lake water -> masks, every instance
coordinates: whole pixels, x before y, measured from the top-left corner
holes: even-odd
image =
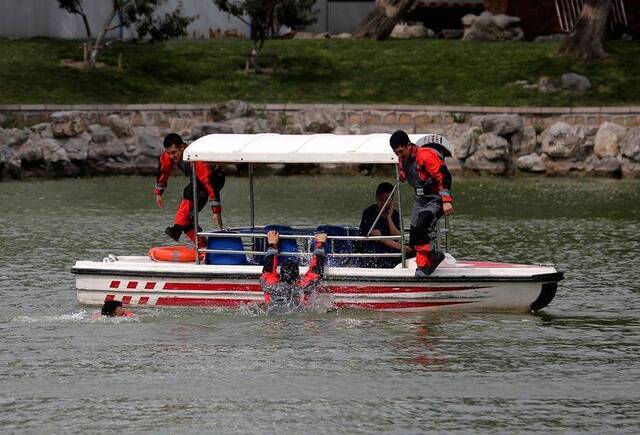
[[[152,177],[118,177],[89,179],[0,183],[0,433],[188,432],[193,433],[309,433],[529,432],[638,433],[640,422],[640,187],[639,181],[575,179],[455,179],[456,213],[451,222],[453,233],[452,254],[457,257],[520,262],[551,262],[567,272],[551,305],[537,315],[452,314],[442,315],[396,315],[348,311],[267,317],[249,309],[227,310],[159,309],[138,310],[139,320],[89,320],[95,309],[77,305],[71,268],[76,259],[101,259],[108,254],[142,254],[151,246],[168,243],[162,231],[171,221],[185,180],[172,178],[165,211],[155,208]],[[258,178],[256,223],[358,224],[361,210],[371,203],[379,177],[315,177]],[[222,195],[226,225],[248,224],[248,190],[245,178],[229,178]],[[210,212],[204,211],[200,219],[211,222]],[[408,212],[409,190],[403,191]]]

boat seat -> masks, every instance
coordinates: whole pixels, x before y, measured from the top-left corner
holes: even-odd
[[[249,264],[245,254],[206,253],[205,264],[226,265],[245,265]],[[234,251],[244,251],[244,247],[241,238],[235,237],[208,237],[207,248],[210,249]]]

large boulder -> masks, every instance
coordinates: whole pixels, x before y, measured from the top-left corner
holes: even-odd
[[[622,159],[621,170],[623,177],[634,178],[640,178],[640,163],[626,159]]]
[[[471,155],[475,153],[478,148],[479,144],[479,138],[482,134],[482,129],[478,127],[472,127],[469,129],[454,142],[454,149],[455,157],[461,160],[465,160]]]
[[[67,154],[69,159],[77,161],[83,161],[87,159],[88,155],[89,145],[91,141],[91,136],[88,132],[84,132],[78,136],[70,138],[62,139],[58,141]]]
[[[0,146],[4,145],[15,148],[21,145],[29,139],[31,132],[29,129],[25,128],[20,129],[18,128],[4,129],[0,128]]]
[[[255,115],[255,110],[252,106],[245,102],[237,100],[232,100],[214,105],[210,110],[210,112],[214,121],[221,121],[244,117],[249,117]]]
[[[494,115],[484,115],[472,117],[471,122],[472,126],[480,126],[485,133],[490,132],[502,136],[509,136],[523,129],[523,120],[519,115],[509,114],[498,114]]]
[[[468,156],[462,163],[462,168],[490,174],[499,175],[505,174],[509,167],[505,159],[509,151],[509,144],[507,140],[491,132],[479,135],[477,139],[477,147],[476,151]]]
[[[494,161],[504,159],[509,150],[509,144],[507,140],[494,133],[483,133],[479,138],[479,152],[488,160]]]
[[[303,127],[305,131],[312,133],[332,133],[337,126],[337,114],[333,113],[313,111],[303,113]]]
[[[542,152],[553,158],[567,158],[575,155],[581,143],[584,142],[584,131],[580,128],[575,129],[566,123],[562,122],[557,122],[545,130],[542,134]]]
[[[88,124],[84,112],[76,111],[64,111],[62,112],[55,112],[50,115],[50,119],[52,123],[52,129],[54,137],[59,138],[74,137],[88,130]]]
[[[17,153],[19,158],[24,162],[33,163],[37,162],[56,163],[65,161],[69,162],[69,157],[64,149],[57,140],[45,138],[45,139],[28,140],[19,148]]]
[[[640,162],[640,127],[636,127],[628,130],[620,142],[620,146],[622,155],[628,158],[637,162]]]
[[[95,161],[105,160],[110,157],[124,156],[127,151],[125,144],[122,140],[118,138],[115,134],[109,127],[105,127],[98,124],[94,124],[90,126],[90,134],[92,138],[92,142],[89,148],[88,158]]]
[[[157,135],[152,131],[145,130],[137,133],[133,142],[127,144],[127,153],[130,157],[143,155],[155,159],[155,165],[157,166],[158,159],[164,150],[162,137]]]
[[[595,142],[594,151],[597,156],[602,158],[609,157],[616,157],[620,151],[620,146],[619,144],[625,135],[627,129],[612,122],[605,122],[600,127],[595,137]]]
[[[206,123],[195,125],[191,130],[191,139],[196,140],[210,134],[230,134],[235,132],[232,126],[226,123],[218,122],[212,122],[210,123]]]
[[[516,162],[516,165],[519,170],[526,172],[538,173],[542,173],[546,172],[546,168],[545,161],[544,157],[540,155],[535,153],[530,153],[532,154],[525,155],[518,158]]]
[[[579,92],[584,92],[588,90],[592,87],[590,80],[586,76],[574,73],[566,73],[561,76],[561,87],[566,90],[574,91]]]
[[[108,115],[109,126],[114,133],[120,138],[133,136],[133,130],[131,122],[123,118],[116,114]]]
[[[518,25],[521,18],[504,15],[494,15],[486,11],[477,16],[469,14],[462,18],[462,22],[465,29],[464,32],[463,40],[468,41],[494,41],[521,40],[525,37],[522,30]]]
[[[610,157],[598,158],[597,156],[593,156],[585,161],[588,172],[594,175],[602,176],[606,176],[621,175],[621,162],[615,157]]]
[[[517,156],[521,156],[528,155],[537,151],[538,143],[538,137],[534,127],[524,127],[523,129],[515,133],[511,138],[511,142],[513,153]]]
[[[405,39],[420,38],[433,37],[435,33],[421,24],[411,25],[405,23],[398,23],[393,29],[390,35],[390,38],[397,39]]]
[[[20,174],[21,166],[21,161],[18,156],[16,152],[10,147],[6,145],[0,145],[0,179],[2,179],[7,175],[13,178],[17,178]]]
[[[471,170],[483,173],[488,173],[494,175],[502,175],[506,173],[507,169],[506,163],[503,160],[493,161],[487,159],[480,153],[475,153],[467,159],[462,163],[462,168]]]

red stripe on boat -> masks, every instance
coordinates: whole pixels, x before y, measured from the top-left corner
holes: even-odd
[[[123,296],[122,301],[123,304],[129,304],[131,302],[132,296],[126,295],[128,296]]]
[[[115,295],[111,294],[108,294],[105,298],[104,300],[105,302],[114,300],[115,299]]]
[[[118,288],[120,284],[120,281],[119,281],[113,280],[115,281],[111,281],[110,286],[110,288]]]
[[[141,298],[140,296],[139,303],[140,305],[144,305],[148,303],[149,297],[147,296],[142,296]]]
[[[137,287],[138,283],[137,281],[129,281],[127,285],[127,289],[135,289]]]
[[[260,302],[250,299],[231,299],[209,298],[193,298],[171,297],[161,297],[156,301],[156,305],[175,306],[206,306],[229,307],[234,307],[245,304]]]
[[[147,290],[154,289],[156,284],[156,282],[147,282],[145,286],[146,291]]]
[[[485,287],[464,286],[456,287],[400,287],[396,286],[392,287],[376,286],[323,286],[334,294],[381,294],[404,293],[418,293],[437,292],[460,291],[485,288]],[[229,292],[236,291],[240,292],[253,291],[262,291],[260,284],[193,283],[175,283],[167,282],[162,289],[166,290],[187,291],[224,291]]]
[[[424,308],[442,306],[464,304],[476,302],[477,301],[435,301],[431,302],[413,301],[401,301],[397,302],[336,302],[335,305],[339,308],[362,308],[382,310],[389,309],[418,308]]]

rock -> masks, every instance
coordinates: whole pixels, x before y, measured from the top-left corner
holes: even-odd
[[[511,138],[511,148],[516,156],[520,156],[527,155],[533,153],[537,151],[538,144],[537,135],[534,127],[525,127],[522,129],[515,133]]]
[[[428,37],[432,38],[436,35],[432,30],[428,29],[422,24],[411,25],[404,23],[398,23],[393,29],[390,35],[390,38],[395,39],[402,39],[423,38]]]
[[[516,164],[517,168],[525,172],[542,173],[546,172],[545,159],[541,155],[534,153],[522,156],[517,159]]]
[[[341,33],[333,35],[332,34],[332,38],[335,39],[350,39],[352,38],[352,34],[350,33]]]
[[[233,127],[228,124],[219,122],[214,122],[212,123],[207,123],[201,124],[194,126],[191,130],[191,136],[193,140],[196,140],[207,135],[212,134],[229,134],[234,132]]]
[[[312,133],[332,133],[337,126],[337,113],[326,112],[312,111],[310,112],[305,112],[303,116],[303,127],[305,131]]]
[[[628,130],[622,139],[619,144],[621,149],[622,155],[628,158],[637,162],[640,162],[640,127],[635,127]]]
[[[129,154],[146,156],[156,159],[156,167],[157,165],[157,160],[163,152],[163,138],[149,133],[141,133],[137,135],[135,143],[135,150],[128,149]]]
[[[146,155],[139,155],[133,159],[133,165],[138,169],[138,173],[147,174],[151,174],[155,173],[158,165],[158,161],[159,155],[154,157]]]
[[[482,133],[482,129],[478,127],[472,127],[465,132],[458,140],[454,141],[454,149],[455,157],[461,160],[464,160],[476,152],[479,144],[479,138]]]
[[[25,128],[21,129],[16,128],[6,129],[0,129],[0,146],[5,145],[11,147],[17,148],[18,147],[28,140],[31,132],[30,130]]]
[[[52,124],[48,123],[38,123],[40,124],[33,125],[30,129],[34,136],[38,138],[49,138],[53,140],[54,136],[52,128]]]
[[[85,161],[88,157],[89,144],[91,141],[91,135],[87,132],[85,132],[74,138],[61,139],[58,141],[62,147],[66,152],[70,160],[79,161]]]
[[[228,126],[231,128],[233,133],[238,134],[251,134],[266,133],[271,131],[269,124],[267,120],[263,118],[255,118],[238,118],[231,120],[227,122]]]
[[[61,146],[56,139],[44,139],[30,140],[24,143],[18,150],[17,154],[21,161],[33,163],[40,162],[55,163],[65,161],[69,161],[66,151]]]
[[[464,30],[460,29],[442,29],[437,35],[437,37],[441,39],[452,40],[460,39],[462,38],[464,34]]]
[[[621,175],[621,162],[617,158],[613,157],[609,157],[599,158],[595,156],[590,157],[592,158],[587,159],[585,163],[587,168],[588,172],[594,175],[607,176]]]
[[[0,181],[7,175],[13,178],[18,178],[20,174],[21,166],[21,161],[18,157],[16,153],[13,149],[6,145],[0,145]]]
[[[562,75],[561,80],[561,87],[566,90],[574,91],[579,92],[584,92],[592,88],[591,83],[589,79],[585,76],[579,74],[573,73],[567,73]]]
[[[556,92],[560,90],[561,86],[561,80],[544,76],[539,79],[537,86],[538,90],[543,93],[547,93]]]
[[[558,43],[563,42],[566,38],[566,34],[553,34],[549,35],[543,35],[539,36],[534,39],[534,42],[539,43]]]
[[[545,160],[545,164],[547,171],[547,175],[566,175],[572,172],[579,172],[585,170],[585,166],[582,162],[578,162],[572,159],[554,160]]]
[[[87,131],[88,125],[83,112],[77,111],[68,111],[66,112],[55,112],[50,115],[50,118],[52,122],[52,126],[53,136],[57,138],[72,137],[76,136],[86,131]]]
[[[621,166],[621,172],[623,177],[634,178],[640,178],[640,163],[635,162],[627,159],[623,159]]]
[[[563,122],[557,122],[547,129],[542,134],[542,152],[553,158],[566,158],[574,156],[580,144],[584,142],[584,134],[582,129],[575,129]]]
[[[475,153],[470,157],[463,162],[461,167],[464,169],[469,169],[483,173],[487,173],[495,175],[503,175],[506,171],[506,164],[504,160],[493,161],[485,159],[480,153]]]
[[[133,131],[131,123],[128,121],[115,114],[113,114],[108,117],[109,122],[109,126],[116,135],[120,138],[125,137],[129,137],[133,136]]]
[[[485,115],[472,117],[471,124],[475,126],[480,126],[485,133],[490,132],[502,136],[508,136],[522,130],[523,126],[523,120],[519,115],[501,114],[496,115]]]
[[[471,15],[467,15],[462,18],[462,22],[464,27],[464,34],[462,39],[466,41],[493,41],[522,40],[524,37],[524,33],[521,28],[516,25],[520,22],[520,18],[500,14],[495,16],[486,10],[478,16]]]
[[[221,121],[244,117],[249,117],[255,115],[255,110],[252,106],[245,102],[237,100],[231,100],[226,102],[214,105],[210,110],[212,116],[214,121]]]
[[[596,135],[595,140],[594,152],[599,157],[616,157],[620,151],[619,143],[625,135],[626,131],[624,127],[618,125],[610,122],[605,122],[600,127]]]
[[[93,141],[89,144],[88,157],[89,159],[95,161],[101,161],[110,157],[124,156],[127,152],[127,148],[122,140],[118,138],[115,134],[109,127],[105,127],[97,124],[90,125],[90,133]]]
[[[509,144],[507,140],[491,132],[489,133],[483,133],[479,138],[479,152],[487,159],[493,161],[503,159],[509,151]]]

